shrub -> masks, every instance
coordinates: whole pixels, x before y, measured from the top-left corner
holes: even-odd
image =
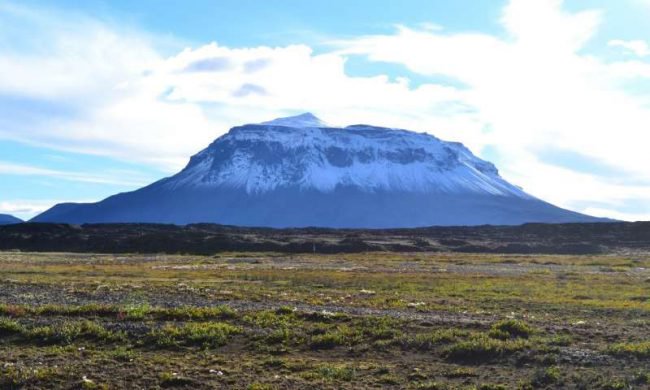
[[[175,373],[166,372],[160,375],[160,383],[161,387],[174,387],[187,386],[193,384],[193,382],[191,379],[180,376]]]
[[[166,319],[191,320],[223,319],[229,319],[236,318],[237,312],[233,309],[225,305],[213,307],[195,307],[187,306],[165,309],[159,309],[151,311],[156,317]]]
[[[548,344],[550,345],[559,346],[569,346],[573,342],[573,338],[569,335],[556,335],[548,340]]]
[[[467,336],[469,333],[466,331],[458,329],[445,329],[441,330],[437,330],[427,333],[416,334],[415,336],[408,338],[404,341],[405,346],[422,350],[430,350],[437,345],[449,343],[457,341],[461,337]]]
[[[344,325],[340,325],[333,329],[332,329],[321,335],[316,335],[312,337],[310,345],[312,349],[330,349],[335,347],[344,345],[349,346],[355,345],[361,342],[363,338],[362,332],[357,329]]]
[[[286,344],[290,342],[293,336],[293,332],[289,328],[285,327],[280,328],[273,331],[264,339],[265,343],[270,344]]]
[[[83,321],[79,322],[65,322],[50,326],[44,326],[23,330],[22,335],[27,339],[47,344],[69,344],[78,339],[85,339],[97,341],[123,341],[126,337],[124,333],[118,333],[112,332],[104,328],[101,324],[91,321]]]
[[[329,349],[345,344],[345,339],[343,335],[339,332],[328,332],[321,335],[317,335],[312,337],[310,345],[312,349]]]
[[[529,346],[527,340],[518,339],[510,340],[501,340],[488,337],[483,334],[478,334],[467,340],[458,342],[450,346],[446,351],[447,358],[455,360],[490,360],[496,358],[500,358],[512,353],[522,350]]]
[[[322,378],[332,380],[351,381],[356,374],[356,370],[354,368],[345,366],[323,366],[319,368],[318,372]]]
[[[293,314],[294,310],[295,312],[294,308],[287,306],[282,306],[277,309],[276,310],[276,314],[281,315],[288,315]]]
[[[608,352],[613,355],[620,356],[633,356],[639,358],[650,358],[650,341],[644,341],[646,342],[630,343],[621,343],[612,345],[608,348]]]
[[[491,329],[489,333],[490,337],[499,339],[518,338],[527,338],[531,336],[535,331],[530,325],[523,321],[511,319],[507,320],[502,320],[492,325]]]
[[[152,330],[149,335],[157,346],[172,346],[181,343],[189,345],[194,345],[198,344],[204,347],[217,347],[226,344],[231,335],[241,333],[241,328],[226,323],[210,322],[205,322],[201,323],[188,323],[180,327],[174,325],[168,324],[159,329]]]
[[[23,326],[19,323],[17,321],[6,318],[0,318],[0,336],[7,335],[17,334],[23,332]]]
[[[133,303],[135,304],[130,304],[126,306],[124,311],[126,319],[133,320],[140,320],[144,319],[147,314],[151,311],[151,306],[147,303]]]
[[[387,317],[368,317],[360,319],[358,322],[355,322],[355,327],[359,328],[361,333],[366,337],[376,340],[383,340],[392,339],[401,336],[400,323],[395,319]]]
[[[559,382],[561,374],[559,368],[554,366],[555,367],[549,367],[545,369],[540,369],[535,372],[532,379],[532,384],[539,386],[547,385],[557,383]]]
[[[137,353],[132,350],[126,348],[126,347],[121,346],[109,352],[108,355],[111,358],[118,361],[126,362],[133,361],[137,357]]]
[[[296,320],[294,312],[286,312],[281,310],[277,311],[264,310],[259,312],[249,314],[244,317],[244,321],[256,326],[265,328],[280,327],[287,327],[295,325]]]

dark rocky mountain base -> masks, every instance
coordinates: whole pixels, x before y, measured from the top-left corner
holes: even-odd
[[[353,229],[342,230],[317,228],[289,229],[245,228],[205,224],[183,226],[152,224],[109,224],[79,225],[27,223],[0,227],[0,250],[89,252],[100,253],[166,253],[211,254],[226,251],[263,251],[297,253],[350,253],[370,251],[419,252],[445,252],[579,254],[620,253],[631,254],[650,250],[650,222],[633,223],[533,224],[517,226],[435,227],[412,229],[371,230]]]

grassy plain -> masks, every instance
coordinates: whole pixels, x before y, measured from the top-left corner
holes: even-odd
[[[371,253],[331,255],[290,255],[274,253],[223,253],[215,256],[119,255],[2,252],[0,258],[0,388],[215,388],[272,389],[298,388],[517,389],[550,388],[605,389],[649,388],[650,384],[650,255],[569,256],[420,253]]]

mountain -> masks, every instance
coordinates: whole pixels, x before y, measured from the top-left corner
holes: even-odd
[[[11,215],[5,214],[0,214],[0,225],[4,225],[21,223],[23,222],[22,220]]]
[[[119,194],[93,204],[60,203],[32,220],[38,222],[96,223],[107,222],[150,222],[184,224],[204,222],[246,226],[295,227],[307,226],[384,228],[441,225],[521,224],[527,222],[592,222],[598,219],[559,208],[536,198],[504,180],[494,165],[475,156],[461,143],[443,141],[431,135],[404,130],[366,125],[355,125],[342,128],[329,126],[310,113],[297,116],[235,127],[194,156],[181,172],[133,192]]]

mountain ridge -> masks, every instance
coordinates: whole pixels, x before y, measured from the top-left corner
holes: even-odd
[[[13,224],[21,223],[24,222],[20,219],[12,215],[6,214],[0,214],[0,225]]]
[[[186,167],[177,174],[130,193],[118,194],[94,204],[60,204],[36,217],[33,221],[78,223],[95,222],[144,222],[184,224],[206,222],[245,226],[300,227],[308,226],[377,228],[491,224],[506,225],[534,222],[592,222],[600,219],[558,208],[534,197],[503,179],[493,164],[477,157],[461,143],[443,141],[432,135],[400,129],[366,125],[332,127],[309,113],[265,122],[234,127],[191,158]]]

